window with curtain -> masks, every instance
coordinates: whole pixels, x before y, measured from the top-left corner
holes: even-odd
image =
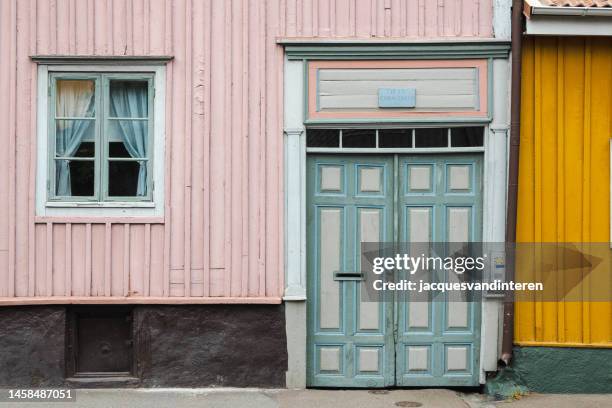
[[[152,115],[153,75],[137,74],[69,74],[59,73],[52,75],[50,83],[50,145],[49,200],[56,201],[114,202],[121,201],[151,201],[153,182],[151,175],[153,124]]]

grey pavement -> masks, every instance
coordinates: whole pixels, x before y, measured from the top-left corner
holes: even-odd
[[[76,390],[76,402],[0,402],[0,407],[35,408],[75,408],[79,407],[104,408],[126,407],[143,408],[171,407],[184,408],[198,407],[211,408],[348,408],[380,408],[411,407],[434,408],[524,408],[532,407],[555,408],[612,408],[612,395],[530,394],[515,400],[501,401],[492,401],[486,396],[474,393],[468,394],[446,389],[374,390],[290,390],[210,388],[206,389],[94,389]]]

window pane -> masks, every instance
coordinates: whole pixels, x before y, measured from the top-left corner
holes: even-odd
[[[412,147],[412,129],[387,129],[385,130],[379,130],[379,148],[393,148],[408,147]]]
[[[109,151],[110,157],[122,157],[143,158],[147,158],[148,128],[148,120],[109,120],[107,140],[109,141]],[[111,147],[111,145],[123,145],[119,147]],[[127,157],[124,152],[128,153]]]
[[[68,80],[58,79],[56,82],[56,117],[93,117],[95,113],[95,84],[94,80]]]
[[[451,128],[451,145],[454,147],[478,147],[483,146],[483,135],[484,127],[464,127],[460,128]]]
[[[82,161],[56,160],[56,196],[94,196],[94,161]]]
[[[307,147],[339,147],[339,130],[335,129],[307,129]]]
[[[93,142],[83,142],[79,147],[79,148],[75,153],[73,157],[88,157],[93,158],[95,155],[95,143]]]
[[[140,80],[110,80],[110,113],[111,117],[134,118],[148,118],[148,82]]]
[[[146,196],[146,162],[130,161],[109,161],[108,194],[115,197],[124,196]]]
[[[448,129],[444,128],[427,128],[423,129],[415,129],[415,147],[448,147]]]
[[[376,147],[376,131],[371,129],[347,129],[342,131],[342,147],[364,148],[371,147]]]
[[[56,120],[56,157],[72,157],[76,156],[87,157],[93,157],[95,153],[93,146],[95,146],[95,120]],[[87,152],[80,147],[84,144],[88,144],[90,152]]]
[[[122,142],[110,142],[109,145],[109,157],[116,158],[132,158]]]

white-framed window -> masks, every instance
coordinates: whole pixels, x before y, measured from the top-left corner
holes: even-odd
[[[38,70],[38,112],[36,207],[38,216],[121,216],[163,216],[164,152],[164,101],[165,65],[66,65],[40,64]]]

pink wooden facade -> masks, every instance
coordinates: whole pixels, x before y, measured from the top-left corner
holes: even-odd
[[[280,37],[346,38],[401,37],[408,41],[446,37],[492,37],[492,0],[417,0],[209,0],[1,0],[0,5],[0,261],[0,303],[142,302],[149,303],[280,302],[284,290],[283,219],[283,48],[276,43]],[[165,209],[163,218],[36,217],[35,208],[37,66],[31,59],[32,55],[125,56],[172,56],[166,75]]]

